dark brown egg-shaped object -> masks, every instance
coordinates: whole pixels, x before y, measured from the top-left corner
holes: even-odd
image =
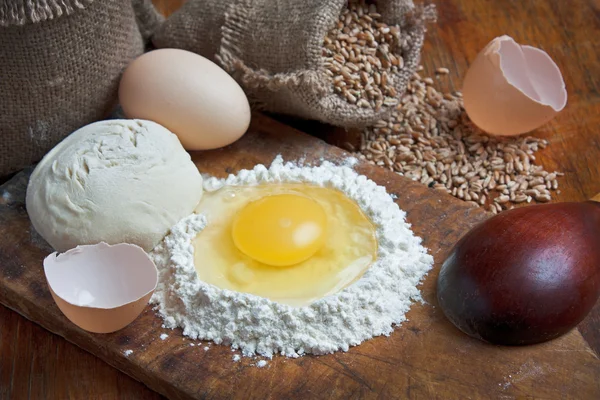
[[[564,203],[530,206],[503,212],[475,227],[458,242],[441,268],[437,285],[437,299],[444,313],[451,322],[468,335],[494,344],[521,345],[537,343],[553,339],[572,329],[584,318],[594,305],[600,294],[600,204],[592,201],[578,203]]]

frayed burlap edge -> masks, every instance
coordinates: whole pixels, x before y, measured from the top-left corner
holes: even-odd
[[[219,53],[215,55],[216,60],[237,80],[247,89],[249,99],[257,109],[264,110],[267,106],[251,94],[258,89],[266,89],[272,91],[277,91],[285,88],[292,90],[301,86],[310,87],[317,94],[322,96],[333,92],[331,85],[324,84],[327,77],[324,69],[296,71],[292,73],[279,73],[273,74],[263,69],[255,69],[248,66],[241,60],[240,51],[236,45],[251,33],[254,28],[246,23],[246,16],[250,14],[252,0],[241,0],[230,5],[226,13],[224,26],[221,27],[222,38]]]
[[[217,61],[243,85],[252,104],[256,109],[277,112],[283,112],[276,107],[270,106],[253,93],[265,89],[274,93],[284,91],[291,93],[296,88],[310,88],[311,96],[322,97],[320,104],[329,106],[297,115],[348,128],[361,128],[373,124],[379,120],[389,118],[396,107],[383,107],[379,110],[362,108],[348,103],[333,92],[333,87],[323,65],[322,54],[312,54],[314,69],[272,74],[268,71],[261,69],[255,69],[245,64],[241,58],[242,53],[236,44],[241,42],[244,37],[252,32],[253,26],[248,26],[246,18],[252,5],[252,0],[242,0],[232,4],[228,10],[222,30],[222,39],[219,53],[216,56]],[[420,54],[425,36],[427,23],[435,22],[437,14],[434,4],[415,6],[413,11],[403,15],[390,15],[385,21],[390,24],[398,24],[409,34],[412,46],[409,52],[404,55],[406,59],[402,73],[397,75],[395,88],[399,96],[404,93],[412,75],[420,64]],[[327,30],[318,33],[315,38],[325,37]],[[337,15],[330,20],[330,28],[337,20]],[[339,113],[343,109],[350,110],[351,116],[347,112]],[[303,101],[296,98],[294,102]],[[346,1],[341,1],[342,7]]]
[[[0,0],[0,26],[23,25],[30,23],[36,23],[54,19],[65,15],[69,15],[75,12],[79,9],[83,9],[95,0]]]

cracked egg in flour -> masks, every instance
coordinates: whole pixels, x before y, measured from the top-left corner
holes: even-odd
[[[194,239],[194,263],[200,279],[219,288],[248,293],[293,306],[304,306],[341,290],[360,278],[376,258],[377,244],[374,226],[355,202],[338,190],[313,185],[294,183],[283,183],[248,186],[225,186],[215,191],[205,193],[195,212],[206,216],[208,224]]]

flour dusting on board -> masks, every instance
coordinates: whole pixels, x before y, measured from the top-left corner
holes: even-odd
[[[383,187],[355,172],[350,166],[353,160],[341,166],[325,161],[318,166],[303,166],[293,163],[284,163],[279,155],[269,168],[259,164],[251,170],[244,170],[225,179],[210,178],[205,180],[204,189],[209,192],[228,186],[252,185],[283,182],[311,184],[340,190],[356,202],[375,225],[379,247],[376,261],[358,281],[339,292],[316,301],[309,306],[293,307],[250,294],[220,289],[198,279],[195,267],[192,241],[208,222],[204,215],[193,214],[183,219],[171,229],[170,234],[150,253],[159,270],[159,283],[152,299],[167,328],[182,327],[184,335],[194,339],[211,340],[218,344],[225,344],[240,350],[244,356],[262,355],[269,358],[278,353],[292,358],[307,354],[325,354],[349,348],[373,337],[392,333],[394,326],[403,322],[412,302],[422,300],[417,286],[432,267],[433,259],[421,244],[421,239],[413,235],[405,216]]]

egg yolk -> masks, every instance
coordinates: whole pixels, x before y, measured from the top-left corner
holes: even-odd
[[[233,222],[232,229],[232,238],[237,248],[245,254],[255,260],[268,265],[282,267],[297,264],[310,258],[325,244],[327,217],[321,205],[310,198],[294,194],[281,194],[268,196],[252,202],[239,211]]]

